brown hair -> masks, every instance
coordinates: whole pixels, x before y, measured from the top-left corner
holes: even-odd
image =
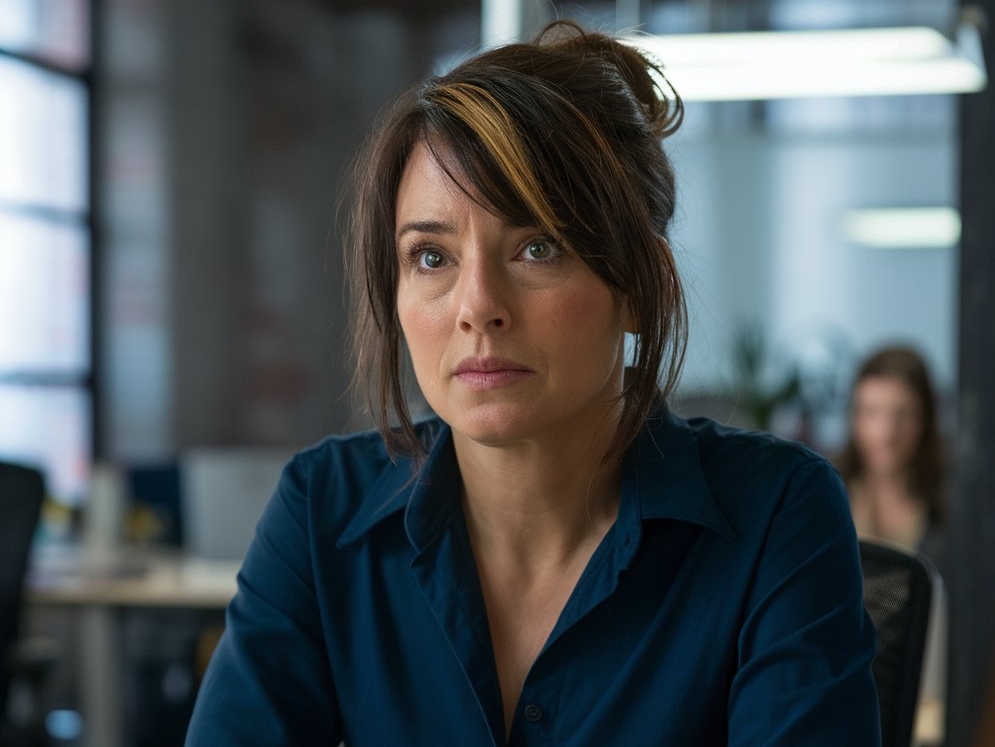
[[[851,391],[855,392],[860,383],[870,377],[886,377],[898,379],[907,385],[914,393],[920,408],[922,420],[922,433],[918,447],[912,461],[909,489],[926,503],[930,525],[941,525],[944,519],[943,502],[945,463],[943,444],[938,422],[936,397],[925,361],[912,347],[894,346],[881,349],[866,360],[858,370]],[[851,429],[846,445],[837,460],[839,470],[846,484],[861,477],[865,468]]]
[[[354,387],[363,397],[392,454],[421,454],[404,393],[405,359],[396,308],[398,268],[395,239],[395,202],[404,167],[415,145],[423,142],[444,170],[469,195],[513,225],[535,225],[574,250],[630,310],[638,332],[634,367],[626,372],[620,421],[609,457],[620,453],[630,444],[662,394],[670,393],[683,361],[687,327],[685,301],[666,233],[675,208],[675,180],[660,141],[680,127],[684,107],[656,64],[637,51],[603,34],[586,32],[570,21],[553,22],[531,43],[513,44],[485,51],[404,95],[373,133],[356,165],[357,194],[352,216],[346,261],[354,309],[353,329]]]

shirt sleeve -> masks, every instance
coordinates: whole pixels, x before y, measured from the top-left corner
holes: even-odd
[[[293,461],[286,470],[258,525],[238,577],[238,591],[227,609],[225,630],[203,679],[186,738],[186,747],[225,747],[337,745],[341,738],[338,708],[324,644],[312,569],[306,495],[306,478],[296,473]]]
[[[814,461],[799,469],[789,482],[770,524],[754,573],[738,641],[738,669],[732,684],[729,705],[729,746],[756,747],[879,747],[881,741],[877,696],[870,665],[876,650],[876,633],[863,605],[863,586],[858,547],[844,487],[834,469],[824,462]]]

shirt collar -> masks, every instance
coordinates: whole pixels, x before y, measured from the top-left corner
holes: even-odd
[[[637,496],[640,519],[671,519],[699,524],[729,539],[735,538],[736,533],[714,497],[705,477],[695,433],[687,421],[676,416],[665,407],[660,407],[648,420],[627,454],[623,478],[623,503],[630,496]]]
[[[426,430],[424,441],[430,442],[430,450],[420,469],[409,456],[388,463],[371,487],[363,490],[364,496],[356,513],[339,538],[337,546],[342,547],[359,538],[389,516],[406,509],[406,530],[413,544],[420,548],[446,524],[458,506],[458,492],[461,484],[449,427],[439,420],[430,420],[420,426]]]
[[[622,489],[622,515],[638,505],[638,519],[671,519],[699,524],[729,539],[735,538],[736,533],[714,498],[705,478],[694,432],[687,422],[662,407],[651,416],[626,455]],[[409,457],[389,463],[367,494],[356,514],[346,527],[337,544],[341,547],[365,534],[377,524],[398,511],[405,509],[405,529],[413,546],[420,551],[438,535],[459,510],[459,489],[461,484],[450,428],[439,420],[427,424],[436,431],[429,454],[419,470]]]

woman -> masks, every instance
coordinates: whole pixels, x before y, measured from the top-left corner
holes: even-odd
[[[851,429],[848,441],[839,459],[839,467],[849,491],[854,519],[859,535],[884,539],[910,548],[923,550],[937,562],[941,562],[939,537],[943,522],[944,457],[937,418],[936,399],[925,362],[914,349],[902,345],[878,350],[861,365],[856,376],[851,401]]]
[[[357,382],[366,393],[379,432],[330,439],[299,455],[287,468],[245,560],[225,633],[202,686],[187,745],[485,745],[877,745],[877,704],[870,668],[875,636],[863,610],[856,542],[841,483],[827,463],[800,447],[672,416],[663,403],[680,367],[686,324],[680,285],[666,234],[674,210],[675,178],[659,142],[681,124],[682,106],[642,55],[603,36],[561,22],[535,41],[485,52],[404,97],[380,126],[361,162],[348,270],[355,286]],[[415,425],[408,412],[403,372],[409,363],[434,417]],[[632,365],[626,370],[626,334],[635,338]]]
[[[850,496],[851,508],[858,535],[873,540],[883,540],[922,553],[942,571],[935,579],[915,730],[915,745],[935,745],[943,742],[947,680],[948,619],[946,595],[942,572],[945,568],[943,529],[944,458],[934,391],[925,361],[912,347],[891,345],[872,354],[860,365],[852,388],[849,438],[837,462]]]

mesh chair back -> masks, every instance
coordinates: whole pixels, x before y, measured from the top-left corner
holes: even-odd
[[[17,637],[24,583],[32,540],[38,523],[44,492],[44,483],[41,473],[31,468],[0,463],[0,706],[5,704],[10,681],[10,670],[6,663],[6,654]]]
[[[860,540],[860,552],[863,569],[865,605],[878,633],[878,652],[872,664],[880,704],[882,731],[882,747],[910,747],[914,727],[935,570],[925,557],[875,542]]]

